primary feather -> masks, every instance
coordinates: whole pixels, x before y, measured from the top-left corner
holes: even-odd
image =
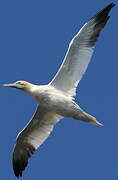
[[[87,22],[80,30],[77,34],[72,40],[69,45],[68,51],[60,68],[53,80],[51,81],[50,85],[51,85],[57,88],[62,91],[71,96],[75,96],[76,94],[76,88],[86,70],[91,59],[96,41],[99,36],[101,31],[104,27],[108,20],[110,16],[108,16],[109,12],[114,5],[114,3],[112,3],[106,7],[102,10],[96,15]]]

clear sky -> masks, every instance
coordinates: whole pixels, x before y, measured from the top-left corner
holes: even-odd
[[[117,37],[118,22],[117,5],[110,13],[111,17],[106,27],[101,34],[100,38],[97,42],[94,55],[86,73],[81,81],[77,90],[76,102],[85,110],[96,117],[100,122],[104,124],[104,127],[99,127],[71,119],[65,118],[56,125],[53,132],[47,140],[36,152],[29,161],[28,167],[24,173],[22,179],[27,180],[31,180],[35,179],[42,180],[73,180],[109,180],[118,178],[118,104],[118,60]],[[93,0],[44,0],[5,0],[0,2],[0,84],[7,83],[19,80],[26,80],[35,84],[46,84],[52,79],[59,67],[65,55],[69,42],[87,20],[112,1],[107,0],[101,0],[97,1]],[[12,170],[12,151],[15,141],[16,136],[22,129],[31,117],[35,109],[36,104],[32,98],[20,91],[13,89],[2,87],[0,89],[1,102],[0,135],[0,179],[12,180],[16,179]]]

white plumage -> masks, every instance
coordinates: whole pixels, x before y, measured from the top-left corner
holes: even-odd
[[[72,40],[70,43],[67,53],[61,66],[59,70],[54,78],[51,82],[50,85],[54,86],[59,89],[63,91],[67,94],[71,96],[75,96],[76,94],[76,88],[83,75],[84,74],[91,59],[93,52],[93,46],[88,47],[88,43],[92,34],[94,30],[95,24],[96,26],[95,20],[92,19],[89,23],[86,23],[83,27],[78,33]]]
[[[103,29],[109,18],[108,14],[111,9],[115,4],[111,3],[102,10],[96,15],[87,23],[86,23],[72,40],[70,43],[67,53],[61,66],[55,77],[53,79],[48,85],[41,86],[35,85],[25,81],[18,81],[14,83],[10,84],[3,85],[16,88],[24,91],[30,95],[37,101],[38,105],[35,113],[31,120],[22,131],[18,134],[16,144],[14,148],[13,155],[13,167],[15,175],[18,177],[22,176],[22,172],[28,164],[28,159],[40,145],[44,142],[51,132],[54,126],[60,119],[64,117],[68,117],[98,125],[103,125],[97,121],[96,118],[83,111],[74,101],[73,95],[74,97],[76,94],[76,88],[87,68],[92,56],[95,43],[102,29]]]

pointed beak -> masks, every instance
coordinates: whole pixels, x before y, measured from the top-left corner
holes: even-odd
[[[100,126],[104,126],[104,125],[96,120],[95,120],[90,123]]]
[[[3,84],[3,86],[8,87],[16,87],[16,84],[14,83],[10,83],[12,84]]]

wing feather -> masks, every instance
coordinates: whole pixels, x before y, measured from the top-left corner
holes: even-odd
[[[70,43],[67,53],[61,66],[59,70],[52,81],[50,82],[50,86],[51,85],[62,91],[71,96],[75,96],[76,94],[76,88],[86,70],[91,59],[93,52],[93,48],[97,39],[98,38],[101,31],[103,29],[109,18],[108,14],[111,9],[115,4],[113,3],[111,3],[94,16],[90,21],[83,26],[78,33],[72,40]]]
[[[54,124],[62,117],[58,115],[51,112],[47,112],[43,109],[38,107],[36,112],[33,118],[32,119],[24,129],[19,134],[17,138],[17,141],[13,151],[13,169],[16,177],[18,177],[18,178],[22,176],[22,173],[28,164],[28,160],[35,151],[47,138],[50,134],[52,130],[54,125]]]

